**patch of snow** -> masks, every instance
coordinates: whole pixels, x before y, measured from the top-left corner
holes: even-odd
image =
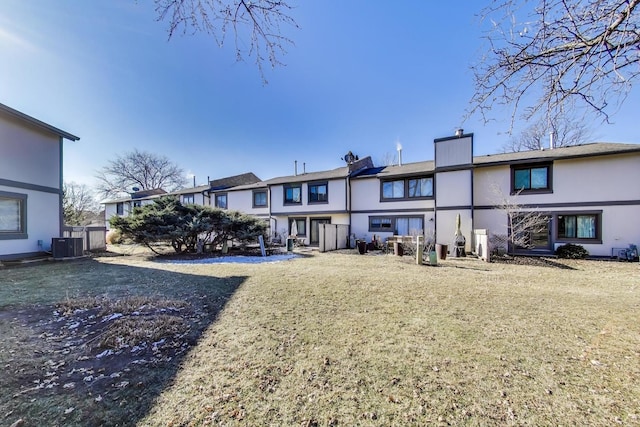
[[[108,350],[106,350],[96,356],[96,358],[100,358],[114,354],[114,352],[110,349]]]
[[[102,322],[104,322],[114,320],[118,318],[123,316],[123,314],[121,313],[115,313],[107,317],[103,318]]]
[[[266,257],[258,256],[238,256],[216,257],[195,259],[183,260],[172,260],[160,261],[160,262],[172,264],[208,264],[231,263],[250,264],[271,263],[284,261],[300,257],[296,254],[281,254],[279,255],[271,255]]]

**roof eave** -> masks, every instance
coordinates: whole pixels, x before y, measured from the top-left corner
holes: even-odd
[[[27,122],[37,127],[44,129],[68,140],[73,141],[77,141],[81,138],[70,133],[55,127],[23,113],[19,111],[0,103],[0,110],[10,115]]]

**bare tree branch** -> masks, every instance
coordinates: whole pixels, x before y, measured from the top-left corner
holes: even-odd
[[[95,198],[92,190],[85,184],[80,184],[73,182],[65,182],[63,185],[63,208],[65,224],[75,226],[86,225],[97,218],[99,213],[99,206]]]
[[[544,119],[538,121],[526,128],[517,135],[513,137],[502,147],[504,152],[515,152],[531,150],[538,150],[544,148],[550,148],[550,134],[553,134],[553,147],[558,147],[571,146],[586,143],[592,136],[592,132],[586,121],[564,114],[555,117],[552,123]]]
[[[519,0],[495,0],[482,11],[482,18],[492,24],[486,36],[489,52],[474,66],[475,90],[467,116],[478,111],[487,122],[493,105],[508,105],[511,109],[511,124],[521,117],[529,121],[535,116],[550,118],[572,107],[584,108],[607,121],[623,102],[640,74],[640,7],[640,0],[539,0],[533,8],[530,2]]]
[[[112,160],[95,175],[99,183],[97,189],[101,196],[105,198],[115,197],[132,192],[134,187],[144,190],[156,189],[161,188],[167,191],[172,191],[185,185],[186,179],[183,170],[166,157],[143,151],[134,150]]]
[[[287,0],[155,0],[155,7],[159,21],[168,21],[169,40],[177,33],[182,32],[181,34],[203,32],[212,36],[220,47],[223,46],[228,31],[232,30],[235,44],[236,58],[240,62],[252,57],[259,70],[262,80],[266,84],[264,65],[265,61],[273,67],[284,65],[280,58],[287,53],[287,48],[294,45],[293,41],[283,33],[284,26],[299,28],[296,22],[290,14],[292,8]]]

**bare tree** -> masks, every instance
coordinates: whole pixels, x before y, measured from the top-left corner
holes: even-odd
[[[507,217],[507,227],[506,234],[497,233],[489,239],[493,241],[505,239],[511,249],[518,248],[532,249],[534,245],[533,235],[545,232],[548,228],[549,218],[546,213],[534,210],[528,210],[520,204],[516,202],[515,197],[506,196],[497,184],[493,184],[490,189],[496,198],[495,208],[504,212]],[[517,192],[514,196],[518,196],[521,192]]]
[[[577,145],[588,141],[592,137],[592,132],[586,122],[566,115],[561,115],[554,118],[553,123],[546,120],[541,120],[528,127],[517,135],[511,138],[503,147],[503,152],[516,152],[530,150],[537,150],[551,146],[551,139],[550,134],[553,135],[553,147],[561,147]]]
[[[538,0],[537,4],[520,0],[494,0],[482,12],[482,17],[492,25],[487,35],[488,53],[472,68],[475,76],[475,87],[470,114],[478,110],[487,121],[489,112],[494,105],[508,105],[512,109],[511,124],[521,115],[528,121],[537,115],[548,118],[573,106],[584,110],[608,121],[610,115],[623,103],[633,84],[640,74],[638,49],[640,45],[640,0]]]
[[[385,152],[382,156],[376,163],[380,166],[393,166],[398,164],[398,158],[396,153],[389,152]]]
[[[222,47],[228,32],[232,31],[235,44],[236,57],[238,61],[253,57],[264,83],[266,83],[263,65],[266,61],[273,67],[283,64],[280,58],[286,54],[288,46],[293,45],[293,41],[283,34],[283,26],[299,27],[290,14],[292,8],[286,0],[155,0],[155,6],[159,21],[169,20],[168,32],[170,40],[176,33],[203,32],[213,36],[217,44]]]
[[[148,152],[135,150],[116,157],[97,173],[96,178],[99,182],[97,188],[101,196],[105,198],[114,197],[134,191],[133,189],[146,190],[162,188],[167,191],[172,191],[185,185],[186,181],[184,171],[166,157]]]
[[[86,185],[73,182],[65,182],[63,186],[63,209],[65,224],[75,226],[87,225],[98,217],[99,211],[99,206],[95,198],[92,190]]]

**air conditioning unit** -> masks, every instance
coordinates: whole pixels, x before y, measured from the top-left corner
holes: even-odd
[[[53,238],[51,246],[52,250],[53,257],[57,259],[69,257],[76,257],[84,255],[84,243],[82,238]]]

